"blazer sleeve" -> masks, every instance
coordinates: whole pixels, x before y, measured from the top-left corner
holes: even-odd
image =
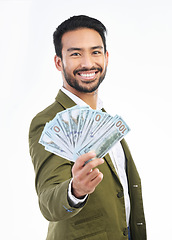
[[[35,184],[39,202],[40,209],[45,218],[49,221],[58,221],[70,218],[80,212],[82,208],[85,204],[85,202],[77,207],[72,207],[68,198],[68,189],[69,183],[72,177],[71,169],[73,165],[73,163],[67,160],[53,154],[45,150],[43,146],[38,143],[42,132],[46,122],[50,120],[45,117],[37,116],[32,120],[30,127],[29,134],[29,147],[30,153],[34,167],[35,171]]]

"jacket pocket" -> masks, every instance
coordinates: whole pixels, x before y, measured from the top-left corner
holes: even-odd
[[[80,240],[84,239],[93,240],[105,240],[107,239],[106,234],[106,222],[102,212],[101,211],[97,211],[93,213],[95,214],[94,215],[91,213],[84,216],[81,217],[83,218],[78,219],[72,223],[72,234],[73,232],[72,240]]]
[[[103,218],[103,214],[101,212],[97,212],[97,213],[92,216],[92,215],[88,217],[83,218],[78,220],[73,223],[73,226],[77,228],[78,227],[80,228],[82,224],[85,225],[85,224],[89,224],[91,221],[91,225],[95,222],[99,220],[99,219],[102,220]]]
[[[107,233],[105,232],[95,232],[97,233],[88,234],[84,236],[77,238],[73,239],[76,240],[87,240],[85,239],[92,240],[108,240]]]

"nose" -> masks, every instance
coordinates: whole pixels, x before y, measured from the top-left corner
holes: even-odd
[[[82,58],[81,59],[81,67],[84,68],[88,68],[89,69],[93,67],[94,63],[93,59],[91,55],[87,53],[88,54],[83,54]]]

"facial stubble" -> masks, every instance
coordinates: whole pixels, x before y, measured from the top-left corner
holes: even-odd
[[[105,69],[104,73],[100,76],[98,81],[97,84],[91,87],[89,85],[93,84],[91,83],[97,80],[95,79],[94,81],[90,81],[86,82],[85,80],[84,84],[88,85],[88,87],[82,86],[79,83],[76,78],[71,76],[71,78],[65,69],[64,65],[62,62],[63,66],[63,72],[66,82],[73,88],[80,92],[85,93],[91,93],[97,90],[100,85],[103,81],[105,77],[107,69],[107,66]],[[84,69],[74,70],[73,74],[75,77],[77,73],[80,72],[84,71],[85,73],[85,71],[96,70],[100,72],[101,74],[103,71],[103,69],[101,68],[94,68],[94,67],[90,69],[82,68]]]

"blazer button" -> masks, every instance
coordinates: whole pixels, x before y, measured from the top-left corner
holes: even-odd
[[[123,191],[119,192],[118,191],[117,197],[120,198],[124,196],[124,195]]]

